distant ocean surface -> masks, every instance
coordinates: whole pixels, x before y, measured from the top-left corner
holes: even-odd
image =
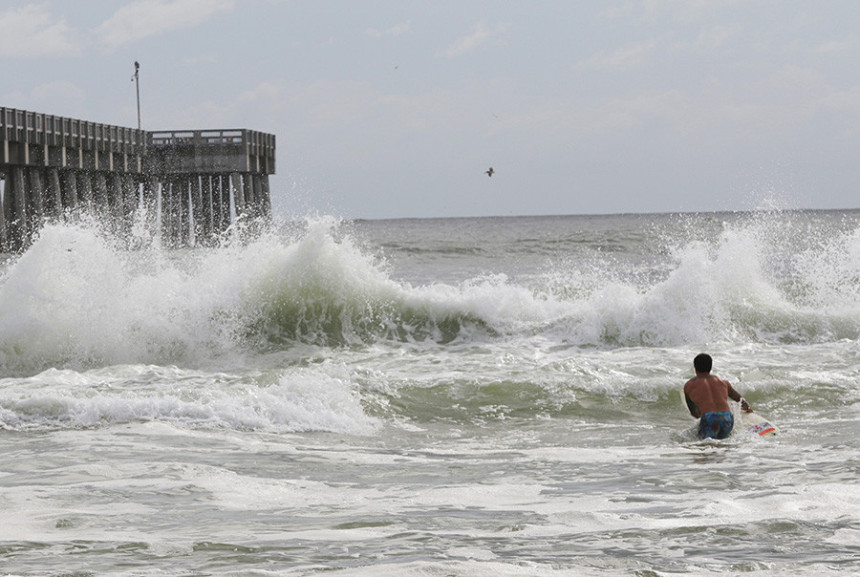
[[[49,225],[23,255],[0,255],[0,576],[246,576],[495,577],[739,575],[760,576],[846,576],[860,574],[860,211],[764,211],[732,213],[369,221],[309,218],[242,241],[226,238],[219,248],[161,249],[157,238],[113,240],[93,224]],[[780,436],[765,438],[738,431],[726,441],[699,441],[677,391],[693,375],[692,358],[703,350],[715,358],[714,372],[732,382],[757,410],[780,426]]]

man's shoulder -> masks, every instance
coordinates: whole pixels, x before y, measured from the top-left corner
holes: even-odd
[[[712,387],[716,384],[727,386],[729,382],[713,374],[707,374],[709,375],[697,376],[692,378],[685,383],[684,390],[695,387]]]

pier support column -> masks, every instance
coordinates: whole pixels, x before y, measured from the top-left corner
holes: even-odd
[[[205,234],[204,224],[205,218],[205,201],[203,193],[203,183],[204,177],[200,175],[192,175],[192,192],[192,238],[196,245],[198,235]]]
[[[155,219],[157,235],[162,243],[166,241],[166,231],[165,216],[166,198],[168,183],[166,179],[162,178],[157,183],[157,187],[155,190]]]
[[[114,173],[110,175],[108,194],[110,209],[109,214],[114,218],[121,218],[122,214],[123,199],[123,195],[121,179],[119,173]]]
[[[196,175],[192,175],[186,180],[185,195],[185,209],[183,218],[185,222],[187,240],[190,246],[194,246],[196,242],[196,227],[197,220],[196,213],[199,209],[197,203],[197,193],[195,192],[199,187],[199,183]]]
[[[85,211],[92,211],[94,208],[94,202],[92,182],[92,175],[88,172],[82,172],[79,176],[79,187],[81,200]]]
[[[106,177],[104,172],[96,172],[94,179],[94,200],[97,213],[103,214],[105,213],[109,213],[108,209],[109,205],[107,184]]]
[[[5,191],[8,190],[9,182],[8,175],[4,175],[0,172],[0,181],[2,181],[2,187],[3,195],[0,199],[0,252],[7,252],[9,249],[8,245],[9,241],[6,216],[5,215],[5,199],[6,195]]]
[[[248,179],[250,183],[250,188],[252,192],[253,196],[253,201],[258,215],[262,213],[261,199],[260,194],[259,181],[255,174],[249,174]]]
[[[126,219],[126,222],[130,222],[130,218],[133,214],[139,202],[138,188],[135,185],[133,178],[129,173],[121,177],[123,185],[123,197],[124,201],[123,208],[123,214]]]
[[[225,231],[231,225],[231,212],[229,179],[229,175],[218,175],[218,220],[216,228],[216,232],[219,234]]]
[[[28,203],[31,208],[30,213],[30,223],[33,231],[35,231],[41,228],[44,218],[44,199],[45,193],[42,181],[41,169],[37,168],[29,168],[27,171],[27,179],[29,183],[29,188]]]
[[[258,175],[260,185],[258,190],[261,198],[261,205],[263,209],[263,214],[269,218],[271,215],[271,201],[269,185],[269,178],[267,174]]]
[[[165,180],[162,190],[162,211],[163,237],[169,246],[174,246],[178,237],[177,216],[178,211],[177,202],[177,193],[179,187],[175,179],[171,177]]]
[[[230,182],[230,191],[232,196],[235,209],[235,214],[237,218],[245,213],[245,208],[244,195],[241,180],[241,175],[238,173],[231,173],[229,178]]]
[[[254,184],[252,176],[249,172],[242,175],[243,185],[243,189],[245,209],[250,216],[254,217],[258,216],[259,212],[257,208],[257,204],[255,198]]]
[[[63,214],[62,191],[58,168],[49,168],[47,174],[48,185],[47,206],[47,212],[51,217],[58,218]]]
[[[159,181],[153,177],[147,177],[144,179],[143,190],[143,207],[147,214],[147,220],[157,220],[157,216],[156,212],[158,207],[158,193]]]
[[[160,181],[158,212],[158,221],[160,224],[160,233],[162,241],[168,246],[171,240],[171,222],[170,217],[171,195],[171,190],[172,184],[170,178],[166,177]]]
[[[158,182],[154,177],[149,176],[143,179],[142,200],[143,206],[148,212],[156,197]]]
[[[65,203],[66,207],[71,211],[77,210],[79,202],[77,186],[77,176],[74,170],[67,170],[65,173],[65,184],[63,192],[64,193]]]
[[[178,237],[180,245],[185,245],[190,241],[191,235],[189,229],[189,215],[191,207],[190,196],[190,183],[187,177],[180,178],[179,211],[178,217],[179,221],[179,233]]]
[[[25,169],[19,166],[12,167],[12,194],[10,226],[10,233],[12,243],[16,250],[23,245],[28,233],[26,206]],[[8,186],[6,193],[9,193]]]
[[[177,220],[177,240],[179,245],[185,245],[190,238],[188,222],[189,222],[189,181],[185,178],[179,177],[177,184],[177,212],[176,216]]]
[[[185,232],[187,219],[186,218],[188,203],[188,188],[187,181],[180,176],[175,179],[173,190],[173,215],[174,239],[177,247],[184,244]]]
[[[201,207],[202,219],[201,223],[203,234],[208,241],[212,235],[213,231],[214,215],[214,200],[212,186],[212,177],[204,174],[201,178],[201,183],[202,203]]]

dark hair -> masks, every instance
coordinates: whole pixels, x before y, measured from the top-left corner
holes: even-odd
[[[701,353],[694,358],[694,367],[697,373],[708,373],[711,371],[713,362],[711,356],[705,353]]]

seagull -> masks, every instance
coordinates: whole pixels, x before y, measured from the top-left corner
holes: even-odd
[[[493,167],[491,167],[485,172],[490,178],[494,174],[494,170]]]

